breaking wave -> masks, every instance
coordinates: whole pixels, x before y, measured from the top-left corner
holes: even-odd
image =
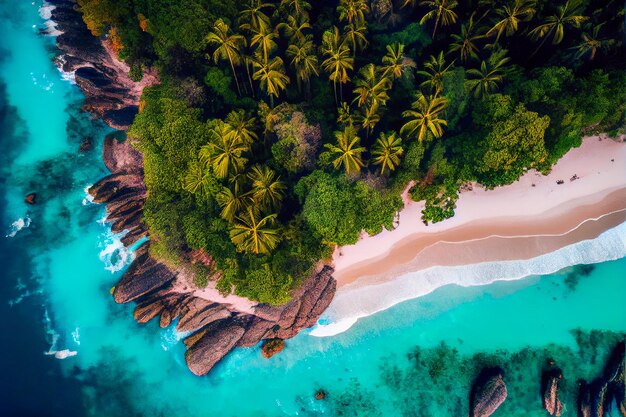
[[[125,232],[118,234],[114,234],[108,227],[106,232],[102,234],[103,238],[99,244],[102,249],[99,254],[99,258],[105,265],[105,269],[113,273],[119,271],[131,263],[134,259],[134,253],[123,245],[120,239],[124,236]]]

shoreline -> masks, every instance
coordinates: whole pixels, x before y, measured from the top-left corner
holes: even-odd
[[[626,143],[596,136],[585,138],[581,147],[572,150],[561,159],[546,177],[531,170],[513,184],[488,190],[474,186],[472,190],[461,193],[454,218],[426,227],[421,220],[422,203],[407,201],[399,214],[399,225],[392,231],[385,231],[375,236],[364,236],[356,244],[337,248],[333,258],[338,290],[322,321],[330,323],[318,326],[311,334],[315,336],[329,336],[346,330],[360,318],[376,313],[404,301],[422,296],[444,285],[482,285],[501,280],[520,279],[529,275],[551,273],[575,264],[599,262],[601,257],[595,250],[606,245],[608,238],[615,247],[608,247],[606,260],[626,255],[626,247],[623,240],[626,221]],[[588,246],[591,254],[580,253],[580,248]]]
[[[366,236],[353,245],[344,246],[335,251],[333,261],[338,288],[354,283],[363,277],[379,274],[383,263],[389,264],[387,270],[412,261],[422,250],[439,243],[467,243],[492,237],[527,238],[567,233],[588,220],[599,218],[610,213],[626,209],[626,143],[588,136],[579,148],[573,149],[560,160],[546,177],[531,170],[513,184],[488,190],[474,186],[471,191],[462,192],[459,198],[455,216],[442,222],[425,226],[420,219],[423,202],[406,201],[405,206],[399,213],[399,225],[392,231],[386,231],[374,236]],[[579,177],[575,180],[567,180],[574,175]],[[556,182],[565,179],[563,185]]]

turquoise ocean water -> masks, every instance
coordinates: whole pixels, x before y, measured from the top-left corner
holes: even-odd
[[[470,381],[482,365],[500,365],[505,369],[510,397],[494,416],[540,416],[539,373],[549,358],[563,367],[566,380],[566,415],[575,415],[573,394],[577,378],[591,378],[600,372],[608,348],[625,333],[626,259],[587,266],[572,266],[557,274],[470,288],[444,287],[427,296],[397,306],[361,320],[347,332],[322,339],[303,334],[287,342],[286,351],[266,361],[257,348],[236,350],[206,378],[195,377],[185,367],[183,346],[173,329],[160,329],[155,322],[140,326],[132,320],[132,306],[117,306],[108,293],[133,256],[123,250],[102,219],[105,209],[86,200],[85,188],[107,173],[100,159],[102,137],[110,130],[80,111],[82,95],[53,65],[54,38],[38,34],[44,23],[39,1],[0,0],[0,24],[8,34],[0,38],[0,311],[4,324],[1,349],[0,416],[319,416],[466,416]],[[95,149],[83,154],[77,152],[82,139],[92,136]],[[28,192],[37,191],[39,204],[28,207],[22,199]],[[317,401],[312,397],[319,388],[329,393],[324,401]]]

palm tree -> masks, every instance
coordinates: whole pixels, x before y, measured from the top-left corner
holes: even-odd
[[[341,124],[345,127],[349,126],[353,126],[355,122],[355,116],[352,111],[348,103],[342,101],[342,106],[338,108],[338,113],[337,124]]]
[[[237,182],[235,182],[233,188],[225,187],[216,195],[216,199],[221,208],[220,216],[229,222],[233,222],[238,214],[252,205],[251,197],[246,193],[241,192],[241,189]]]
[[[286,89],[286,87],[290,80],[288,76],[285,73],[283,61],[280,57],[275,57],[268,63],[255,63],[256,70],[253,75],[253,80],[259,80],[261,88],[270,96],[270,104],[273,109],[274,106],[274,98],[279,96],[281,91]]]
[[[285,6],[292,10],[296,15],[304,16],[308,14],[308,12],[311,8],[311,4],[304,0],[281,0],[280,6]]]
[[[239,65],[241,61],[241,50],[246,44],[245,38],[241,35],[231,34],[230,27],[222,19],[218,19],[214,25],[214,31],[209,33],[207,36],[208,43],[212,45],[217,45],[217,47],[213,53],[213,59],[216,64],[221,60],[228,60],[235,79],[239,95],[241,95],[241,92],[237,76],[235,69],[235,65]]]
[[[241,11],[240,14],[240,21],[246,22],[240,25],[240,29],[244,29],[253,32],[260,32],[261,30],[269,28],[270,24],[270,19],[262,10],[266,8],[272,8],[275,6],[270,3],[262,3],[261,0],[250,0],[248,8]]]
[[[365,21],[365,14],[369,13],[369,8],[367,0],[340,0],[340,4],[337,8],[339,15],[340,22],[345,20],[349,23],[353,23],[355,22],[359,25],[364,25]]]
[[[296,16],[290,15],[287,18],[287,22],[282,22],[277,25],[277,29],[282,30],[284,34],[292,44],[294,41],[294,39],[298,41],[304,39],[306,30],[310,30],[311,26],[307,15],[303,15],[297,14]]]
[[[576,52],[576,57],[581,58],[589,53],[589,61],[594,60],[595,57],[598,51],[609,48],[616,41],[612,39],[601,38],[599,33],[604,23],[598,25],[586,24],[585,30],[581,35],[581,42],[577,45],[571,48]]]
[[[588,19],[588,17],[581,15],[583,7],[580,0],[566,0],[565,4],[558,6],[556,14],[549,16],[545,19],[545,23],[541,24],[529,32],[529,36],[536,40],[542,38],[543,40],[540,44],[535,53],[539,50],[545,41],[551,36],[553,45],[561,43],[564,37],[566,27],[570,26],[578,29],[582,23]]]
[[[421,87],[425,87],[430,89],[432,93],[436,95],[443,90],[443,83],[444,77],[453,65],[454,61],[448,65],[446,64],[443,52],[440,52],[438,56],[431,55],[430,59],[424,65],[425,70],[417,71],[417,74],[421,75],[426,78],[420,85]]]
[[[274,171],[265,166],[254,165],[248,174],[248,178],[252,181],[252,191],[251,191],[253,200],[264,209],[274,210],[278,210],[285,194],[286,186],[276,175]]]
[[[409,119],[402,127],[400,131],[401,135],[410,137],[415,136],[419,142],[423,141],[429,132],[436,138],[443,136],[443,127],[447,126],[447,122],[441,116],[446,106],[446,99],[441,97],[433,96],[425,96],[419,93],[416,101],[412,103],[411,109],[404,111],[402,116]]]
[[[243,109],[240,109],[235,111],[231,111],[227,116],[225,120],[226,124],[225,129],[228,134],[232,134],[246,146],[250,146],[258,139],[258,135],[254,131],[256,120],[254,117],[249,117]]]
[[[269,55],[273,52],[277,45],[274,39],[277,37],[277,33],[274,31],[270,31],[268,27],[263,27],[258,31],[254,31],[250,43],[251,47],[257,46],[257,50],[262,58],[266,65],[269,59]]]
[[[478,47],[475,43],[487,36],[482,32],[482,28],[478,26],[478,22],[474,22],[474,14],[472,14],[467,23],[461,23],[461,30],[460,34],[452,34],[451,36],[453,40],[450,47],[450,52],[458,52],[462,62],[466,62],[470,58],[478,59]]]
[[[366,129],[366,137],[368,137],[375,126],[380,120],[379,106],[376,104],[370,104],[365,110],[360,119],[362,128]]]
[[[415,63],[404,56],[404,45],[399,43],[394,43],[394,44],[386,46],[387,53],[382,57],[383,69],[383,77],[387,78],[392,77],[395,79],[399,78],[404,75],[409,68],[415,67]]]
[[[357,47],[363,50],[367,47],[368,43],[367,39],[365,35],[366,29],[366,25],[358,25],[354,23],[350,23],[345,26],[345,33],[344,35],[346,40],[349,40],[352,47],[352,57],[354,58],[356,55]]]
[[[469,89],[477,97],[482,97],[496,90],[498,86],[502,82],[507,71],[506,65],[511,59],[505,56],[507,50],[500,50],[493,53],[491,57],[486,61],[482,61],[479,69],[471,69],[467,71],[468,78],[466,82]]]
[[[390,171],[394,171],[400,163],[400,158],[404,152],[402,145],[402,139],[393,132],[390,134],[386,134],[381,132],[372,149],[372,163],[381,166],[381,174],[384,174],[386,168]]]
[[[226,178],[229,174],[238,172],[243,168],[247,160],[242,154],[250,149],[241,140],[231,133],[229,133],[225,123],[219,120],[217,124],[210,132],[211,141],[200,149],[200,159],[207,165],[212,167],[216,177],[221,178]]]
[[[279,229],[275,226],[277,214],[271,214],[262,218],[249,206],[247,211],[237,218],[230,232],[230,236],[232,241],[237,247],[239,251],[256,254],[270,254],[280,241]]]
[[[314,51],[314,46],[312,40],[312,36],[308,35],[296,44],[290,44],[286,50],[286,54],[291,60],[290,64],[293,66],[296,72],[296,78],[299,92],[301,90],[301,83],[304,82],[309,86],[310,78],[312,74],[318,76],[318,59]]]
[[[424,24],[430,20],[435,19],[434,28],[432,38],[434,39],[437,28],[439,25],[446,26],[456,23],[458,16],[453,10],[458,4],[456,0],[421,0],[419,4],[430,9],[420,20],[420,24]]]
[[[352,91],[356,94],[355,100],[360,108],[366,104],[378,106],[379,105],[385,105],[387,100],[389,99],[387,92],[391,86],[391,81],[383,74],[381,77],[381,72],[375,65],[370,63],[364,67],[359,71],[359,76],[355,81],[356,88]]]
[[[334,158],[332,162],[336,169],[343,166],[347,175],[360,172],[364,165],[362,158],[362,154],[366,149],[360,146],[360,139],[356,134],[355,129],[351,126],[347,126],[341,131],[335,131],[335,137],[338,145],[330,144],[326,144],[324,145],[329,155]]]
[[[322,53],[327,57],[322,63],[322,68],[329,73],[329,79],[333,82],[335,97],[335,101],[337,104],[337,82],[340,82],[340,96],[342,102],[342,85],[350,80],[346,71],[353,69],[353,64],[354,60],[350,55],[350,50],[345,44],[345,39],[341,38],[338,28],[335,26],[333,30],[324,31],[322,43]]]
[[[496,13],[498,17],[493,27],[487,32],[487,36],[491,36],[497,34],[496,39],[497,43],[502,35],[511,36],[519,29],[519,23],[531,20],[536,12],[536,0],[516,0],[511,4],[506,4],[496,9]]]
[[[198,195],[204,195],[208,194],[209,188],[210,172],[201,164],[196,161],[191,163],[190,163],[187,174],[184,179],[183,188],[190,193]]]

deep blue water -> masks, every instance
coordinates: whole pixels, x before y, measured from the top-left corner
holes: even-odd
[[[108,293],[132,258],[102,220],[105,208],[87,202],[84,189],[107,173],[100,159],[102,141],[109,129],[80,111],[83,95],[53,66],[54,38],[38,34],[43,25],[39,2],[0,0],[0,22],[9,36],[0,37],[0,308],[3,326],[1,349],[0,416],[9,416],[121,416],[403,416],[438,417],[466,414],[468,385],[480,366],[498,363],[505,368],[510,398],[494,416],[544,416],[537,399],[538,372],[549,356],[563,367],[569,393],[564,396],[569,415],[574,415],[573,390],[577,378],[592,378],[600,371],[608,350],[626,331],[626,315],[623,309],[625,259],[584,267],[571,267],[557,274],[470,288],[450,286],[359,321],[348,331],[333,337],[317,338],[304,333],[287,342],[286,351],[268,361],[262,358],[258,348],[238,349],[205,378],[194,377],[186,368],[180,336],[171,329],[160,330],[155,322],[140,326],[132,320],[132,306],[116,305]],[[77,152],[81,142],[91,136],[95,147],[85,154]],[[38,203],[30,207],[22,201],[28,192],[38,192]],[[329,393],[326,401],[312,399],[320,387]]]

